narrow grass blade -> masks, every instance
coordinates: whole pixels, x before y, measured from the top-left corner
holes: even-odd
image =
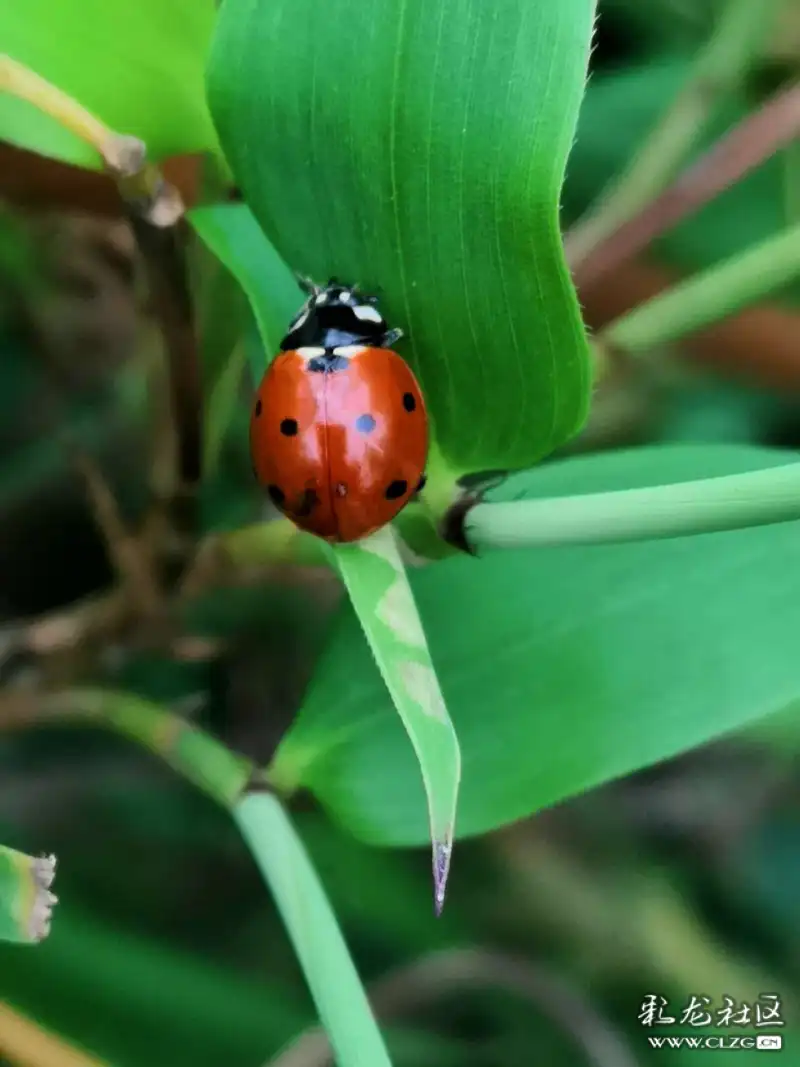
[[[387,1051],[332,909],[305,850],[279,800],[270,793],[250,793],[234,807],[234,817],[272,893],[295,948],[324,1027],[335,1050],[339,1067],[391,1067]]]
[[[39,943],[49,934],[52,908],[58,899],[49,891],[55,875],[55,857],[33,857],[0,844],[0,940],[19,943]]]
[[[277,348],[288,324],[303,302],[304,296],[291,272],[262,231],[248,207],[242,204],[225,204],[192,209],[187,215],[187,219],[201,239],[236,278],[249,299],[265,349],[265,353],[255,353],[250,361],[252,376],[257,385]]]
[[[390,525],[362,541],[334,548],[339,569],[379,669],[416,752],[427,796],[433,856],[435,907],[438,915],[443,906],[452,849],[461,763],[458,739],[447,711],[428,649],[426,639],[400,554],[395,532]]]

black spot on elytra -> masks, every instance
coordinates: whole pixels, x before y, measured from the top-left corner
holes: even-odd
[[[311,513],[320,503],[320,499],[316,490],[310,488],[305,490],[300,495],[294,513],[297,517],[308,517]]]
[[[386,489],[384,495],[387,500],[394,500],[400,498],[407,492],[408,486],[407,482],[404,480],[393,480]]]
[[[403,396],[403,406],[407,412],[413,412],[416,408],[416,400],[412,393],[406,392]]]
[[[286,436],[293,436],[297,434],[298,430],[298,424],[296,420],[291,418],[284,418],[280,424],[280,433]]]
[[[282,507],[285,500],[285,495],[283,491],[279,486],[272,484],[267,486],[268,494],[273,503],[278,507]]]
[[[255,416],[258,417],[262,414],[262,403],[261,399],[258,399],[255,408]]]
[[[416,493],[420,493],[424,488],[427,481],[427,477],[424,473],[420,478],[415,491]]]
[[[325,354],[327,355],[314,357],[308,361],[306,365],[307,369],[310,373],[332,373],[344,370],[349,366],[350,361],[347,357],[330,354]]]
[[[376,421],[371,414],[363,414],[356,419],[355,426],[356,430],[360,433],[367,434],[371,433],[374,429],[376,425]]]

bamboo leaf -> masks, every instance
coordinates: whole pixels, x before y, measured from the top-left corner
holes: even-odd
[[[781,712],[800,699],[800,666],[796,637],[800,623],[800,522],[636,543],[496,551],[477,559],[461,556],[409,574],[463,753],[464,777],[459,804],[458,836],[482,833]],[[346,607],[306,696],[304,707],[277,752],[274,771],[313,791],[332,816],[363,839],[386,845],[422,844],[427,836],[417,771],[378,672],[360,639],[358,618]],[[642,487],[786,466],[791,453],[734,446],[639,448],[557,462],[514,477],[489,495],[498,502]]]
[[[420,380],[434,427],[429,486],[437,493],[452,488],[454,476],[467,471],[527,467],[572,436],[584,421],[590,393],[590,359],[575,293],[564,260],[558,221],[559,196],[583,90],[595,5],[593,0],[388,0],[378,5],[349,0],[321,6],[316,0],[227,0],[220,11],[209,67],[209,101],[227,158],[248,203],[280,255],[294,269],[323,281],[332,275],[380,292],[387,317],[408,334],[402,349]]]
[[[427,800],[433,856],[434,897],[437,915],[443,906],[452,850],[461,767],[461,758],[457,737],[443,698],[393,529],[386,527],[361,542],[336,546],[334,550],[338,567],[384,682],[411,741],[420,767]]]

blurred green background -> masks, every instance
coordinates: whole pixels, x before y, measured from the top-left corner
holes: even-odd
[[[791,1026],[800,990],[800,818],[795,729],[778,726],[754,739],[721,742],[459,847],[456,882],[441,921],[431,915],[428,850],[388,851],[359,846],[310,804],[296,816],[366,984],[376,983],[397,1065],[678,1064],[696,1052],[649,1048],[637,1017],[646,994],[664,995],[679,1012],[693,995],[720,998],[734,989],[780,994],[789,1031],[781,1063],[800,1064],[800,1042]],[[100,618],[94,600],[112,583],[113,567],[72,457],[76,446],[94,458],[131,526],[141,525],[170,453],[156,334],[129,228],[110,213],[99,185],[68,183],[49,163],[9,151],[0,171],[0,510],[0,706],[34,684],[103,682],[165,702],[254,758],[266,761],[294,715],[341,594],[336,579],[324,569],[286,567],[237,589],[210,593],[201,604],[203,640],[193,642]],[[53,934],[37,949],[0,946],[0,1000],[91,1055],[119,1067],[241,1067],[264,1063],[315,1017],[286,933],[232,822],[181,780],[125,742],[78,727],[49,727],[4,735],[0,747],[0,840],[21,850],[59,855]],[[665,441],[751,442],[796,451],[800,446],[800,334],[791,291],[744,327],[695,339],[645,374],[620,367],[599,390],[589,427],[569,451]],[[714,19],[717,4],[676,0],[602,0],[592,70],[562,199],[565,226],[585,210],[670,102]],[[589,324],[600,325],[670,277],[709,265],[782,227],[792,208],[796,160],[784,152],[636,261],[581,296]],[[248,384],[241,382],[241,398],[202,493],[202,527],[209,530],[259,517],[261,510],[247,455]],[[800,66],[800,11],[787,3],[785,23],[713,132],[720,133]],[[0,1062],[57,1067],[73,1063],[64,1049],[41,1047],[0,1009]],[[225,349],[224,319],[204,327],[205,358]],[[327,1062],[312,1046],[294,1052],[293,1067]],[[214,267],[198,247],[192,265],[214,286]],[[228,293],[237,323],[247,315],[236,293]]]

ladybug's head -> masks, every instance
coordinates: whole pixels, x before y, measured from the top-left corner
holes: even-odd
[[[397,341],[402,334],[400,330],[390,329],[377,307],[377,297],[364,295],[355,286],[347,287],[332,280],[325,287],[318,287],[308,282],[301,282],[309,295],[307,300],[291,324],[281,344],[281,349],[285,351],[306,347],[321,347],[327,349],[351,345],[365,345],[375,347],[387,347]]]

